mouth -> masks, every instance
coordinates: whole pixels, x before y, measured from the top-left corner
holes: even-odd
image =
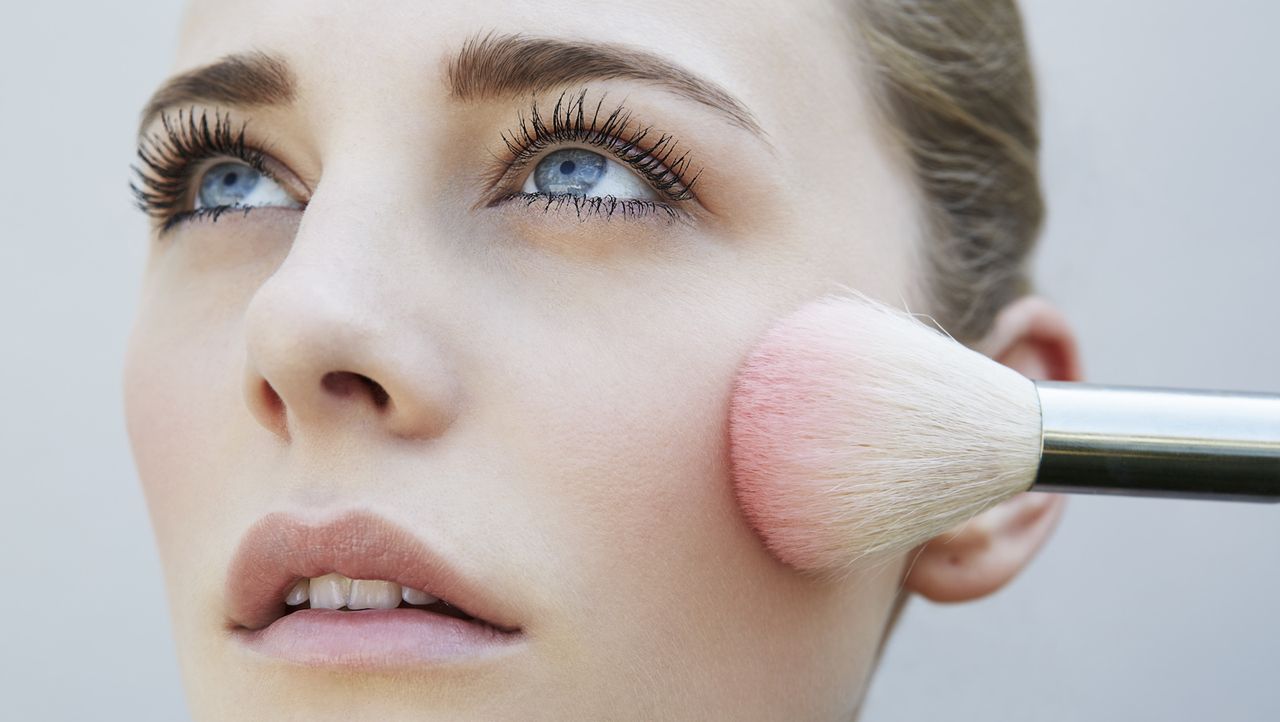
[[[523,641],[522,629],[502,600],[512,599],[465,576],[410,533],[382,517],[364,512],[350,512],[325,523],[311,524],[287,514],[270,514],[252,526],[242,541],[227,576],[228,628],[234,640],[257,653],[308,666],[374,667],[453,663],[492,655]]]
[[[492,627],[499,631],[507,631],[486,620],[473,616],[454,604],[423,591],[384,580],[354,579],[335,573],[330,573],[319,577],[298,579],[285,596],[285,616],[306,609],[321,609],[347,611],[398,609],[415,609]]]

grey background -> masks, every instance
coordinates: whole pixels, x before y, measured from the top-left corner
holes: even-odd
[[[0,363],[7,404],[0,418],[0,468],[6,476],[0,528],[6,587],[0,594],[0,695],[4,719],[181,719],[186,717],[156,552],[123,427],[118,376],[143,262],[145,226],[124,192],[136,112],[169,65],[179,7],[173,0],[120,3],[0,2],[0,311],[5,337]],[[1280,156],[1273,131],[1280,120],[1279,47],[1273,42],[1280,6],[1272,2],[1036,1],[1025,3],[1044,99],[1050,221],[1037,264],[1040,286],[1077,324],[1090,381],[1280,391],[1276,274],[1280,261],[1273,206]],[[1280,720],[1280,507],[1076,497],[1041,559],[1009,587],[982,602],[949,607],[914,601],[875,681],[864,718],[872,722],[941,719],[1034,722],[1065,720]]]

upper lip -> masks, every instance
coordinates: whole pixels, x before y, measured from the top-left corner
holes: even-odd
[[[507,632],[519,631],[519,627],[506,610],[499,607],[491,594],[467,577],[410,532],[382,516],[364,511],[351,511],[317,524],[283,512],[271,513],[255,522],[244,535],[229,567],[225,586],[230,618],[235,627],[251,630],[264,628],[286,613],[284,599],[289,588],[300,578],[315,577],[334,572],[350,578],[383,580],[425,591],[485,623]]]

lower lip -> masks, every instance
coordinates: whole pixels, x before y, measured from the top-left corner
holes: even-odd
[[[358,668],[365,669],[459,663],[490,658],[517,647],[524,640],[520,632],[506,632],[473,622],[417,609],[396,608],[347,611],[324,609],[302,609],[286,615],[261,630],[239,630],[237,634],[244,645],[264,655],[307,666]]]

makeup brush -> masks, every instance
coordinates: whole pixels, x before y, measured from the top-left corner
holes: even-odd
[[[912,315],[848,289],[848,296],[830,295],[804,305],[765,333],[738,369],[731,398],[729,428],[735,491],[746,517],[778,559],[798,568],[834,579],[865,558],[905,551],[952,528],[1014,494],[1028,490],[1280,502],[1280,395],[1131,388],[1035,381],[959,343]]]

